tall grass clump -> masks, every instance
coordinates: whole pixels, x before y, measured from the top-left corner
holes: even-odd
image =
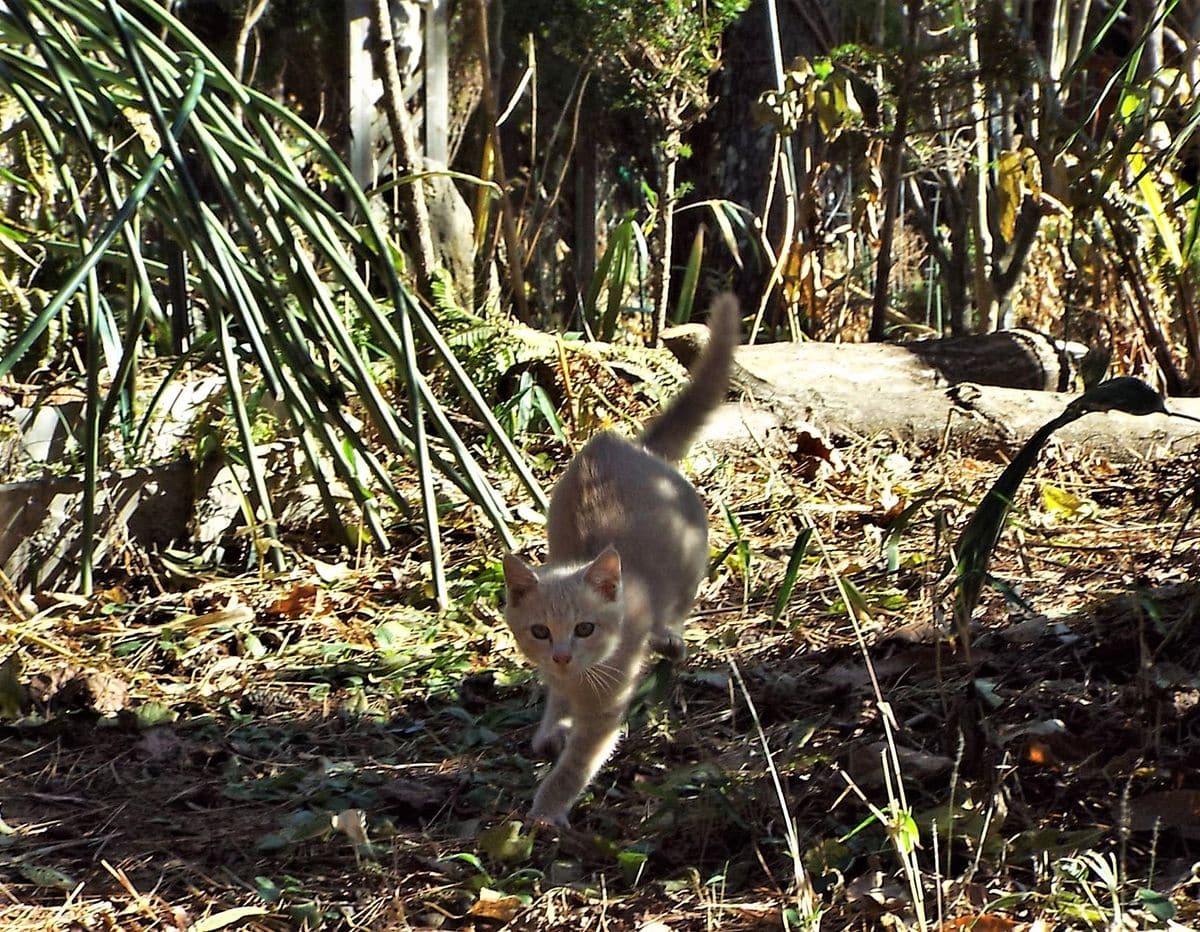
[[[343,532],[327,469],[352,492],[366,533],[382,549],[391,544],[377,494],[407,508],[393,472],[347,414],[351,397],[383,449],[412,463],[435,592],[445,601],[434,482],[436,473],[478,505],[507,544],[507,508],[426,380],[428,366],[442,367],[457,390],[455,402],[479,421],[535,500],[545,501],[538,484],[399,273],[404,260],[336,151],[288,108],[237,81],[224,65],[162,5],[148,0],[23,0],[0,15],[0,87],[18,106],[5,108],[4,137],[44,151],[54,169],[41,178],[11,168],[0,181],[25,197],[23,218],[0,218],[0,256],[7,284],[48,295],[0,358],[0,377],[10,373],[50,331],[82,334],[79,374],[87,389],[83,458],[86,483],[85,520],[92,520],[100,464],[137,453],[110,441],[115,427],[124,438],[136,437],[139,413],[133,389],[139,358],[162,344],[154,335],[180,327],[178,299],[165,309],[165,294],[185,292],[194,310],[183,325],[193,332],[181,366],[214,363],[221,372],[255,511],[272,561],[283,562],[263,465],[256,454],[247,402],[247,382],[258,379],[279,404],[316,479],[326,511]],[[380,365],[393,371],[399,390],[391,398],[373,374]],[[84,554],[83,585],[90,585],[91,551]]]

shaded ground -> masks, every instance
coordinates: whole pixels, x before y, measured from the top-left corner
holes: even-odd
[[[570,836],[526,835],[517,824],[543,768],[527,747],[538,712],[537,689],[500,622],[498,550],[469,533],[470,514],[448,515],[456,609],[441,619],[427,612],[416,554],[355,566],[308,563],[283,579],[211,579],[185,584],[135,564],[92,601],[46,598],[36,619],[0,629],[23,663],[0,669],[0,924],[5,928],[240,928],[775,929],[793,926],[808,902],[828,930],[978,920],[975,929],[1107,925],[1120,917],[1139,927],[1200,922],[1200,646],[1195,579],[1198,533],[1187,527],[1171,550],[1186,509],[1159,510],[1196,475],[1196,459],[1125,466],[1052,452],[1032,474],[992,567],[1011,595],[988,594],[971,637],[971,662],[936,626],[944,585],[934,581],[953,535],[1002,465],[955,455],[865,443],[838,450],[845,467],[833,473],[813,459],[703,451],[693,462],[710,503],[718,563],[689,636],[692,656],[674,675],[656,669],[632,715],[629,735],[576,811]],[[814,526],[792,593],[774,617],[799,529]],[[13,684],[25,690],[20,719],[12,706]],[[792,825],[803,871],[790,855]]]

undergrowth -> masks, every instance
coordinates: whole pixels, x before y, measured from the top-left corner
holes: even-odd
[[[692,657],[680,670],[651,670],[619,750],[575,810],[576,831],[558,837],[520,823],[543,766],[527,748],[539,712],[537,679],[520,662],[500,616],[499,555],[465,509],[444,514],[451,610],[435,614],[415,556],[305,563],[284,576],[211,578],[172,588],[146,573],[112,573],[91,600],[46,594],[32,618],[0,628],[10,651],[1,672],[1,891],[4,928],[317,928],[636,929],[877,928],[1185,927],[1196,923],[1196,822],[1200,641],[1195,633],[1194,534],[1167,553],[1158,508],[1194,462],[1120,464],[1052,449],[1026,481],[991,567],[1008,588],[986,594],[972,622],[972,664],[966,664],[950,628],[935,623],[948,598],[936,578],[967,500],[978,500],[1000,467],[958,455],[876,442],[828,450],[826,459],[702,446],[690,466],[712,505],[714,567],[688,635]]]

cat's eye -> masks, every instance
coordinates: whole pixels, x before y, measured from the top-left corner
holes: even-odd
[[[547,626],[541,624],[531,625],[530,632],[536,639],[545,640],[550,638],[550,632]]]
[[[582,622],[575,626],[574,632],[577,637],[585,638],[591,635],[594,630],[594,624],[590,622]]]

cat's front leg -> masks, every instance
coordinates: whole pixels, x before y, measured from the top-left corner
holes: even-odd
[[[673,663],[682,663],[687,657],[687,648],[681,633],[672,630],[665,625],[659,625],[652,630],[649,640],[649,645],[651,650],[665,657]]]
[[[570,730],[558,762],[537,790],[530,813],[532,820],[550,823],[564,829],[569,827],[568,815],[570,808],[611,754],[619,739],[622,715],[609,712],[575,722]]]
[[[552,759],[557,756],[562,749],[570,731],[569,708],[566,698],[551,686],[547,684],[545,706],[542,719],[532,741],[534,752],[542,757]]]

